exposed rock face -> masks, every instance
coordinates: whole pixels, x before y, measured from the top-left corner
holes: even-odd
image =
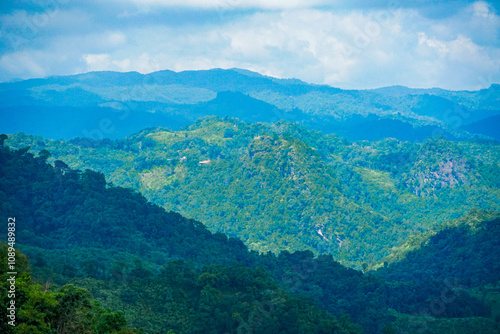
[[[452,143],[439,140],[433,140],[424,145],[419,153],[414,166],[406,176],[406,185],[411,188],[413,193],[418,196],[428,196],[433,195],[438,190],[445,188],[452,188],[465,183],[469,183],[472,176],[473,167],[462,155],[458,146]]]

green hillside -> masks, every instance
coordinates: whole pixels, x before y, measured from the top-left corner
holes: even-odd
[[[425,231],[436,224],[459,217],[474,209],[497,209],[500,203],[499,145],[493,142],[470,141],[450,142],[440,139],[431,139],[421,144],[402,142],[392,139],[375,142],[349,142],[334,135],[324,135],[290,123],[282,122],[273,125],[245,123],[234,119],[208,117],[181,131],[152,128],[118,141],[79,139],[65,142],[18,134],[8,140],[8,144],[18,148],[30,146],[33,153],[47,148],[54,155],[49,161],[59,159],[73,168],[84,170],[88,168],[104,173],[112,184],[138,189],[149,200],[165,208],[202,222],[213,232],[221,232],[240,239],[253,250],[278,253],[283,250],[310,250],[317,254],[331,254],[342,263],[360,268],[363,263],[375,264],[390,253],[391,248],[403,241],[414,231]]]
[[[88,290],[69,284],[57,288],[49,284],[42,286],[34,281],[30,274],[31,269],[27,258],[23,253],[16,249],[15,254],[16,277],[15,284],[15,292],[12,296],[11,280],[12,276],[7,265],[13,249],[3,241],[0,245],[0,254],[1,266],[0,275],[1,279],[0,288],[2,292],[0,296],[0,303],[4,309],[14,306],[15,314],[8,312],[7,321],[3,321],[0,325],[1,332],[6,334],[23,333],[32,333],[36,334],[49,333],[99,333],[122,334],[138,334],[143,332],[138,330],[127,328],[127,322],[122,311],[113,312],[105,308],[91,296]]]
[[[415,261],[430,254],[422,247],[416,254],[386,268],[401,273],[400,264],[407,264],[402,275],[365,274],[342,266],[329,255],[314,257],[311,251],[261,255],[248,251],[241,242],[221,234],[212,234],[201,224],[155,206],[133,191],[107,184],[103,174],[87,170],[83,172],[72,170],[59,160],[54,167],[45,163],[50,154],[45,150],[35,156],[22,149],[16,151],[2,146],[0,153],[0,191],[3,221],[10,216],[16,216],[16,245],[31,258],[34,277],[46,286],[54,285],[55,297],[68,293],[78,295],[84,308],[76,312],[98,317],[80,325],[95,326],[115,319],[124,327],[119,310],[131,326],[144,328],[148,333],[239,332],[250,329],[261,332],[356,333],[362,330],[344,315],[347,314],[368,333],[385,333],[411,326],[415,319],[410,317],[434,300],[447,285],[442,279],[455,265],[462,273],[460,278],[465,283],[452,288],[460,288],[445,312],[431,315],[433,328],[442,328],[449,325],[460,330],[472,324],[479,332],[492,332],[498,327],[493,307],[498,271],[493,266],[487,274],[482,268],[499,263],[496,239],[486,236],[494,234],[499,223],[490,220],[495,214],[478,213],[460,220],[460,225],[450,221],[451,229],[447,236],[462,235],[458,238],[441,238],[437,244],[451,255],[441,257],[441,262],[424,271],[419,270],[423,261]],[[51,294],[47,294],[44,301],[34,302],[43,311],[36,326],[43,333],[52,333],[47,327],[54,323],[50,313],[58,308]],[[104,311],[97,305],[85,308],[91,297],[85,290],[64,285],[69,283],[87,289],[109,311]],[[473,258],[475,266],[457,262],[464,252],[490,255]],[[463,225],[486,231],[469,235],[456,228]],[[27,312],[34,306],[28,301],[23,305]],[[489,291],[486,300],[478,289]],[[33,293],[39,293],[39,287],[33,286]],[[28,300],[36,297],[28,293]],[[72,324],[80,324],[76,318]]]
[[[247,328],[255,328],[264,333],[279,332],[296,332],[329,333],[335,332],[358,333],[362,330],[345,317],[338,320],[309,300],[293,296],[274,282],[267,271],[257,265],[266,261],[248,251],[241,242],[221,234],[211,234],[199,223],[165,211],[132,191],[107,185],[103,174],[88,170],[81,172],[72,170],[60,162],[56,167],[46,164],[47,154],[42,152],[37,158],[23,150],[13,151],[2,145],[0,152],[0,188],[2,221],[15,216],[16,226],[16,246],[26,252],[33,261],[35,277],[47,284],[65,285],[58,292],[73,291],[68,282],[86,288],[107,307],[121,311],[133,326],[144,328],[149,333],[209,333],[224,332],[237,333]],[[23,302],[21,310],[36,308],[44,311],[38,316],[39,324],[27,315],[17,317],[26,326],[33,324],[39,333],[67,333],[54,327],[51,312],[57,305],[52,294],[45,294],[47,300],[37,301],[36,296],[27,296],[34,301]],[[88,291],[76,290],[82,297],[74,303],[89,303]],[[94,312],[106,313],[97,306],[89,312],[89,322]],[[88,329],[93,333],[111,333],[110,330]],[[121,314],[108,313],[105,318],[115,317],[120,320]],[[78,316],[87,316],[75,305]],[[2,293],[3,306],[10,301]],[[5,260],[1,275],[7,275]],[[36,333],[32,331],[18,331],[14,333]],[[34,294],[40,288],[33,284]],[[2,231],[1,236],[6,239],[6,232]]]

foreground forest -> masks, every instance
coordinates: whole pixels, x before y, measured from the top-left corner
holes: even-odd
[[[29,146],[32,154],[47,150],[47,160],[60,168],[90,169],[101,172],[115,185],[138,190],[150,201],[166,209],[200,221],[210,230],[240,239],[251,249],[263,253],[270,252],[309,250],[316,254],[332,254],[338,262],[358,269],[375,265],[391,253],[391,249],[415,233],[430,231],[446,221],[460,217],[474,209],[493,210],[500,208],[500,146],[497,142],[481,140],[454,142],[437,137],[418,144],[389,138],[379,141],[350,142],[334,134],[324,135],[289,122],[280,122],[270,125],[262,123],[250,124],[231,118],[206,117],[181,131],[172,131],[165,128],[151,128],[121,140],[94,140],[86,138],[77,138],[70,141],[52,140],[21,134],[12,135],[6,143],[18,149]]]
[[[42,333],[67,333],[81,327],[99,333],[132,333],[134,327],[153,333],[400,333],[404,332],[445,333],[451,329],[456,333],[497,333],[500,327],[499,287],[500,271],[500,215],[497,211],[460,209],[468,212],[465,216],[436,225],[431,220],[414,223],[417,227],[403,243],[393,243],[389,251],[379,253],[373,261],[361,265],[364,272],[342,266],[333,255],[316,255],[311,251],[290,252],[276,247],[275,253],[250,251],[239,239],[208,231],[203,224],[152,204],[136,191],[107,183],[105,174],[87,169],[81,171],[70,168],[71,161],[56,160],[49,164],[51,154],[58,157],[64,149],[80,148],[98,161],[100,150],[109,153],[112,145],[126,145],[127,142],[87,142],[87,147],[19,135],[8,140],[2,135],[0,153],[0,191],[2,220],[15,216],[18,228],[16,238],[19,248],[30,260],[34,281],[30,279],[27,261],[20,253],[18,263],[23,263],[19,321]],[[313,163],[324,160],[329,141],[315,133],[303,132],[303,140],[291,140],[288,134],[277,135],[270,132],[250,135],[251,158],[260,160],[247,162],[247,173],[255,172],[259,161],[286,176],[295,175],[308,177],[306,186],[313,188],[315,179],[306,173],[315,168],[332,172],[315,176],[335,178],[342,169],[334,161],[347,155],[332,150],[329,164]],[[166,145],[165,141],[181,135],[163,131],[147,131],[138,135],[140,141],[129,138],[131,148],[116,149],[117,157],[108,161],[108,167],[120,162],[138,165],[138,161],[119,159],[129,150],[155,149],[169,155],[168,148],[179,142],[184,145],[194,142],[193,153],[202,145],[201,141],[190,137],[193,131],[203,134],[203,122],[183,133],[184,139]],[[412,184],[393,184],[390,191],[404,192],[405,187],[416,190],[415,203],[428,201],[444,192],[447,196],[464,194],[496,194],[494,186],[466,187],[464,180],[457,176],[457,186],[434,189],[426,182],[420,189]],[[179,150],[179,156],[170,159],[174,177],[170,184],[182,185],[179,172],[188,180],[195,170],[203,173],[205,167],[216,169],[217,165],[199,165],[199,161],[210,158],[223,163],[223,158],[199,155],[180,161],[186,151]],[[291,147],[284,151],[295,160],[307,156],[310,163],[304,170],[290,163],[274,167],[263,152],[277,144]],[[440,145],[457,145],[458,154],[482,150],[487,143],[452,144],[439,140],[422,144],[417,151],[420,157],[439,151]],[[359,145],[357,157],[364,165],[349,167],[354,171],[372,173],[377,156],[363,144],[344,144],[338,145]],[[467,162],[476,172],[463,176],[486,183],[480,171],[492,168],[495,151],[488,149],[492,155]],[[222,126],[235,123],[208,118],[209,125],[222,127],[222,138],[214,137],[231,146],[232,141],[224,138],[239,138]],[[8,142],[20,143],[30,139],[46,149],[10,148]],[[344,195],[345,188],[339,181],[332,190],[347,203],[361,200]],[[405,179],[396,173],[381,170],[383,181]],[[379,185],[361,194],[376,196],[386,194]],[[60,331],[56,325],[65,315],[72,326]],[[360,212],[376,211],[358,203]],[[64,304],[69,295],[74,296],[75,304]],[[419,175],[428,169],[422,168],[408,175]],[[230,148],[217,154],[230,157]],[[371,252],[359,244],[360,254]],[[487,197],[476,206],[488,206]],[[314,139],[319,143],[326,141],[325,145],[313,147]],[[6,306],[7,298],[2,294],[1,304]],[[377,210],[389,209],[382,202]],[[1,253],[5,258],[6,247],[2,244]],[[61,147],[51,153],[51,145]],[[463,212],[457,209],[452,213],[458,216]],[[14,332],[23,333],[20,325]],[[225,147],[207,144],[209,148]],[[156,143],[162,139],[161,150]],[[238,177],[228,172],[227,177]],[[129,182],[137,179],[131,175]]]

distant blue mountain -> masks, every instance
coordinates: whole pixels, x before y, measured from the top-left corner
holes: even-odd
[[[136,72],[93,72],[68,76],[60,76],[6,83],[0,83],[0,133],[24,132],[43,135],[49,138],[69,139],[91,133],[98,137],[120,138],[137,131],[142,127],[163,126],[177,129],[201,117],[212,115],[236,117],[249,122],[274,122],[278,120],[294,121],[325,133],[335,132],[353,140],[374,140],[389,137],[412,141],[420,141],[431,135],[438,133],[452,139],[469,138],[475,136],[498,139],[493,132],[484,130],[477,122],[500,115],[500,85],[494,85],[481,91],[449,91],[437,88],[429,89],[415,89],[399,86],[394,86],[371,90],[344,90],[324,85],[309,84],[296,79],[277,79],[243,69],[213,70],[175,72],[167,70],[144,75]]]
[[[468,132],[482,134],[493,138],[498,141],[500,141],[500,115],[496,115],[467,125],[462,128]]]

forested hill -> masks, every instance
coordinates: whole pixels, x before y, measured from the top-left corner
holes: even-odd
[[[236,332],[251,328],[265,333],[288,332],[332,333],[343,330],[349,333],[358,333],[361,329],[346,319],[338,320],[306,299],[296,298],[277,286],[264,269],[254,268],[258,262],[256,253],[249,253],[241,242],[219,234],[213,235],[200,224],[174,213],[167,213],[156,205],[150,204],[140,195],[130,190],[107,185],[103,174],[87,170],[83,172],[75,171],[60,163],[53,167],[45,162],[48,156],[44,150],[37,158],[25,150],[12,151],[2,143],[0,150],[0,188],[2,221],[12,216],[16,218],[16,243],[31,257],[36,277],[62,285],[70,281],[86,287],[108,306],[124,311],[127,318],[132,325],[145,328],[148,333],[185,333]],[[21,307],[21,311],[33,306],[28,302]],[[7,297],[2,293],[2,303],[8,303]]]
[[[299,80],[288,80],[278,79],[239,69],[176,72],[161,71],[143,75],[139,73],[95,72],[69,76],[36,79],[0,84],[0,114],[4,120],[0,125],[0,133],[24,132],[43,136],[53,139],[69,139],[86,136],[98,139],[107,138],[123,138],[146,127],[155,126],[167,126],[176,130],[200,118],[211,115],[238,117],[245,121],[273,123],[280,120],[295,121],[309,128],[328,133],[336,133],[352,140],[378,140],[390,137],[408,141],[420,142],[433,135],[440,134],[452,139],[484,137],[500,140],[499,133],[491,130],[498,128],[500,111],[499,101],[500,85],[493,85],[477,91],[449,91],[441,89],[413,89],[397,86],[371,90],[344,90],[328,86],[308,84]]]
[[[148,333],[239,332],[250,329],[260,333],[357,333],[363,330],[342,314],[347,314],[368,333],[385,333],[398,332],[422,320],[418,310],[429,308],[429,300],[440,297],[438,291],[446,286],[438,279],[445,275],[437,265],[424,277],[431,287],[415,285],[413,280],[390,278],[388,283],[382,278],[343,267],[328,254],[314,258],[312,252],[283,252],[277,256],[270,253],[263,255],[248,251],[240,241],[208,232],[203,225],[149,203],[139,193],[107,184],[103,174],[89,170],[81,171],[71,169],[63,161],[55,161],[54,167],[47,163],[50,153],[45,150],[35,156],[26,149],[13,150],[2,144],[6,137],[0,137],[0,188],[2,221],[11,216],[16,217],[16,243],[31,259],[35,278],[59,285],[69,283],[86,288],[106,307],[110,307],[109,316],[120,309],[131,326],[144,328]],[[477,266],[460,277],[466,280],[446,311],[433,316],[431,325],[485,333],[495,333],[496,325],[489,301],[477,297],[474,288],[483,287],[483,283],[468,285],[467,276],[476,277],[481,264],[499,263],[498,253],[483,237],[470,239],[465,233],[462,240],[482,254],[491,251],[489,257],[479,257]],[[34,305],[45,305],[48,312],[54,296],[47,295],[42,301],[34,295],[38,288],[33,287],[23,308],[31,311]],[[83,290],[62,287],[61,293],[76,293],[86,298]],[[498,282],[498,271],[492,271],[486,283]],[[53,318],[39,316],[39,320],[48,325]],[[451,254],[455,254],[456,243],[447,248]],[[494,225],[476,222],[477,227]],[[87,312],[105,312],[94,309],[81,310]],[[414,275],[414,271],[407,271],[406,278]]]
[[[3,240],[0,244],[0,289],[2,293],[0,297],[0,304],[6,309],[11,300],[15,301],[16,317],[7,317],[7,321],[0,322],[0,331],[4,334],[29,333],[45,334],[54,333],[98,333],[121,334],[142,334],[142,330],[127,328],[127,322],[122,311],[113,312],[105,308],[91,296],[88,290],[69,284],[59,287],[51,286],[49,282],[43,286],[37,284],[30,274],[31,269],[27,257],[19,249],[15,250],[15,261],[10,260],[12,250]],[[8,262],[15,262],[16,273],[15,292],[16,298],[12,298],[10,281],[12,274],[8,266]]]
[[[392,264],[381,268],[376,272],[391,281],[418,281],[421,286],[425,284],[430,272],[436,280],[453,279],[468,287],[478,287],[497,284],[500,277],[500,263],[497,258],[500,253],[500,216],[498,211],[487,214],[483,212],[477,212],[465,217],[449,222],[435,231],[417,235],[394,249],[394,253],[385,260]],[[391,262],[399,258],[398,262]]]
[[[497,209],[500,205],[500,146],[497,142],[475,141],[450,142],[436,137],[420,144],[389,139],[373,142],[350,142],[335,135],[325,135],[288,122],[279,122],[275,124],[247,123],[230,118],[207,117],[180,132],[162,128],[150,128],[120,141],[79,139],[64,142],[20,134],[9,137],[8,144],[16,148],[31,146],[30,152],[36,153],[47,148],[52,154],[48,161],[60,160],[73,168],[101,171],[112,184],[137,189],[149,200],[165,208],[201,222],[213,232],[221,232],[240,239],[251,249],[263,252],[310,250],[316,254],[329,253],[344,264],[360,268],[364,264],[373,265],[389,254],[391,249],[416,231],[426,231],[435,225],[461,216],[473,209]]]
[[[476,310],[482,307],[496,322],[496,331],[500,331],[500,215],[499,211],[487,212],[475,211],[468,215],[448,222],[429,232],[416,234],[394,249],[374,274],[384,278],[389,284],[405,284],[413,287],[407,290],[412,291],[404,299],[408,301],[418,297],[422,292],[432,297],[426,301],[412,317],[398,315],[394,327],[403,328],[409,332],[418,328],[424,329],[430,333],[442,333],[454,325],[445,322],[440,324],[429,320],[428,316],[439,317],[446,315],[454,317],[459,309]],[[461,299],[463,291],[469,291],[470,295],[478,299]],[[480,299],[484,306],[477,303]]]

